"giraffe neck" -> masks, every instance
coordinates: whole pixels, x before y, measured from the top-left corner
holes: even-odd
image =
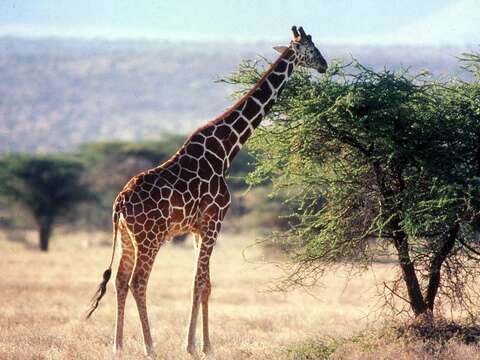
[[[284,88],[298,60],[293,50],[289,46],[262,76],[252,89],[227,111],[194,132],[185,144],[184,148],[187,153],[204,155],[217,173],[225,173],[236,155],[240,149],[270,110],[272,106]],[[202,152],[198,148],[199,145],[203,147]],[[193,151],[193,147],[199,150]]]
[[[250,91],[239,100],[235,105],[222,115],[215,121],[217,125],[224,125],[230,127],[232,132],[238,137],[238,145],[243,145],[268,112],[284,88],[296,64],[295,52],[288,47],[263,75]]]

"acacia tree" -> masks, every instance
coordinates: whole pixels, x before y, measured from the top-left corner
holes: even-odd
[[[274,108],[264,131],[257,132],[250,145],[258,161],[256,169],[248,179],[252,183],[271,181],[275,189],[289,189],[289,201],[297,203],[296,221],[289,231],[274,235],[274,240],[283,243],[297,265],[286,281],[287,286],[313,280],[340,262],[348,262],[362,266],[367,265],[382,251],[393,249],[398,259],[400,277],[388,288],[390,292],[405,299],[414,315],[431,314],[438,296],[447,297],[451,303],[469,310],[477,294],[472,282],[479,273],[479,266],[475,259],[480,253],[479,229],[480,193],[480,87],[477,67],[476,78],[469,82],[453,80],[438,84],[426,74],[413,76],[407,71],[392,72],[387,70],[375,72],[353,61],[350,65],[333,64],[325,76],[318,78],[307,72],[299,72],[292,79]],[[244,62],[237,73],[225,81],[238,84],[250,84],[258,78],[257,63]],[[475,73],[476,55],[468,55],[469,65]],[[376,239],[376,246],[372,246],[372,239]]]
[[[81,180],[81,176],[83,172],[83,167],[81,163],[62,157],[55,157],[20,155],[9,155],[0,159],[0,196],[18,203],[30,213],[37,227],[39,236],[39,246],[42,251],[47,251],[50,237],[56,220],[61,216],[65,215],[79,202],[93,199],[93,195]]]

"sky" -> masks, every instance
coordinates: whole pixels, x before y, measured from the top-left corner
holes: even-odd
[[[112,39],[135,38],[205,41],[219,40],[224,41],[277,41],[290,39],[290,26],[301,25],[319,41],[327,43],[422,44],[442,45],[480,44],[480,0],[263,0],[200,0],[196,1],[168,0],[0,0],[0,35],[14,35],[28,37],[51,36]]]

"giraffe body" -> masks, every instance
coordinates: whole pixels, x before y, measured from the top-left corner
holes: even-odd
[[[117,311],[115,343],[115,350],[122,349],[125,300],[130,289],[136,301],[142,326],[146,354],[153,354],[153,348],[146,308],[146,288],[156,254],[163,243],[174,236],[186,233],[193,233],[195,238],[196,266],[193,283],[191,312],[187,338],[187,351],[193,354],[195,350],[195,330],[200,305],[202,309],[203,338],[202,351],[207,354],[210,349],[208,329],[208,300],[211,290],[209,270],[209,259],[231,200],[225,177],[226,172],[235,156],[268,111],[284,87],[296,65],[311,66],[324,73],[327,64],[311,41],[311,37],[300,28],[300,34],[294,26],[294,38],[289,47],[282,48],[280,57],[266,72],[252,89],[225,113],[195,131],[174,156],[162,165],[139,174],[130,180],[116,198],[113,207],[114,240],[120,232],[122,252],[116,275]],[[89,315],[96,307],[105,290],[106,281],[104,274],[103,291],[96,299]]]

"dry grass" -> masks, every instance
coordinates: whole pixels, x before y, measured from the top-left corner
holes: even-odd
[[[388,278],[393,265],[382,264],[349,282],[347,271],[338,271],[327,276],[323,287],[309,290],[315,297],[298,290],[285,294],[265,292],[271,282],[282,273],[275,265],[261,261],[262,253],[258,247],[246,248],[255,241],[254,235],[225,235],[219,239],[212,260],[211,336],[215,359],[279,359],[302,358],[302,354],[287,350],[294,345],[326,337],[349,337],[361,331],[368,323],[368,314],[375,309],[375,281],[381,281]],[[90,321],[83,321],[83,316],[90,297],[101,279],[101,275],[109,260],[111,249],[98,243],[109,243],[110,239],[101,234],[58,234],[52,243],[51,251],[46,255],[24,244],[8,242],[0,238],[0,267],[2,274],[0,281],[2,308],[0,315],[0,359],[111,359],[115,304],[112,282],[99,308]],[[149,311],[156,353],[162,359],[190,359],[183,350],[188,316],[193,264],[193,249],[189,243],[179,247],[168,244],[159,252],[149,285]],[[137,359],[142,357],[141,330],[134,302],[130,296],[127,303],[124,359]],[[364,358],[362,350],[356,343],[343,343],[336,352],[336,358]],[[465,353],[479,354],[478,350],[468,347],[459,349]],[[249,262],[241,254],[246,247],[245,255]]]

